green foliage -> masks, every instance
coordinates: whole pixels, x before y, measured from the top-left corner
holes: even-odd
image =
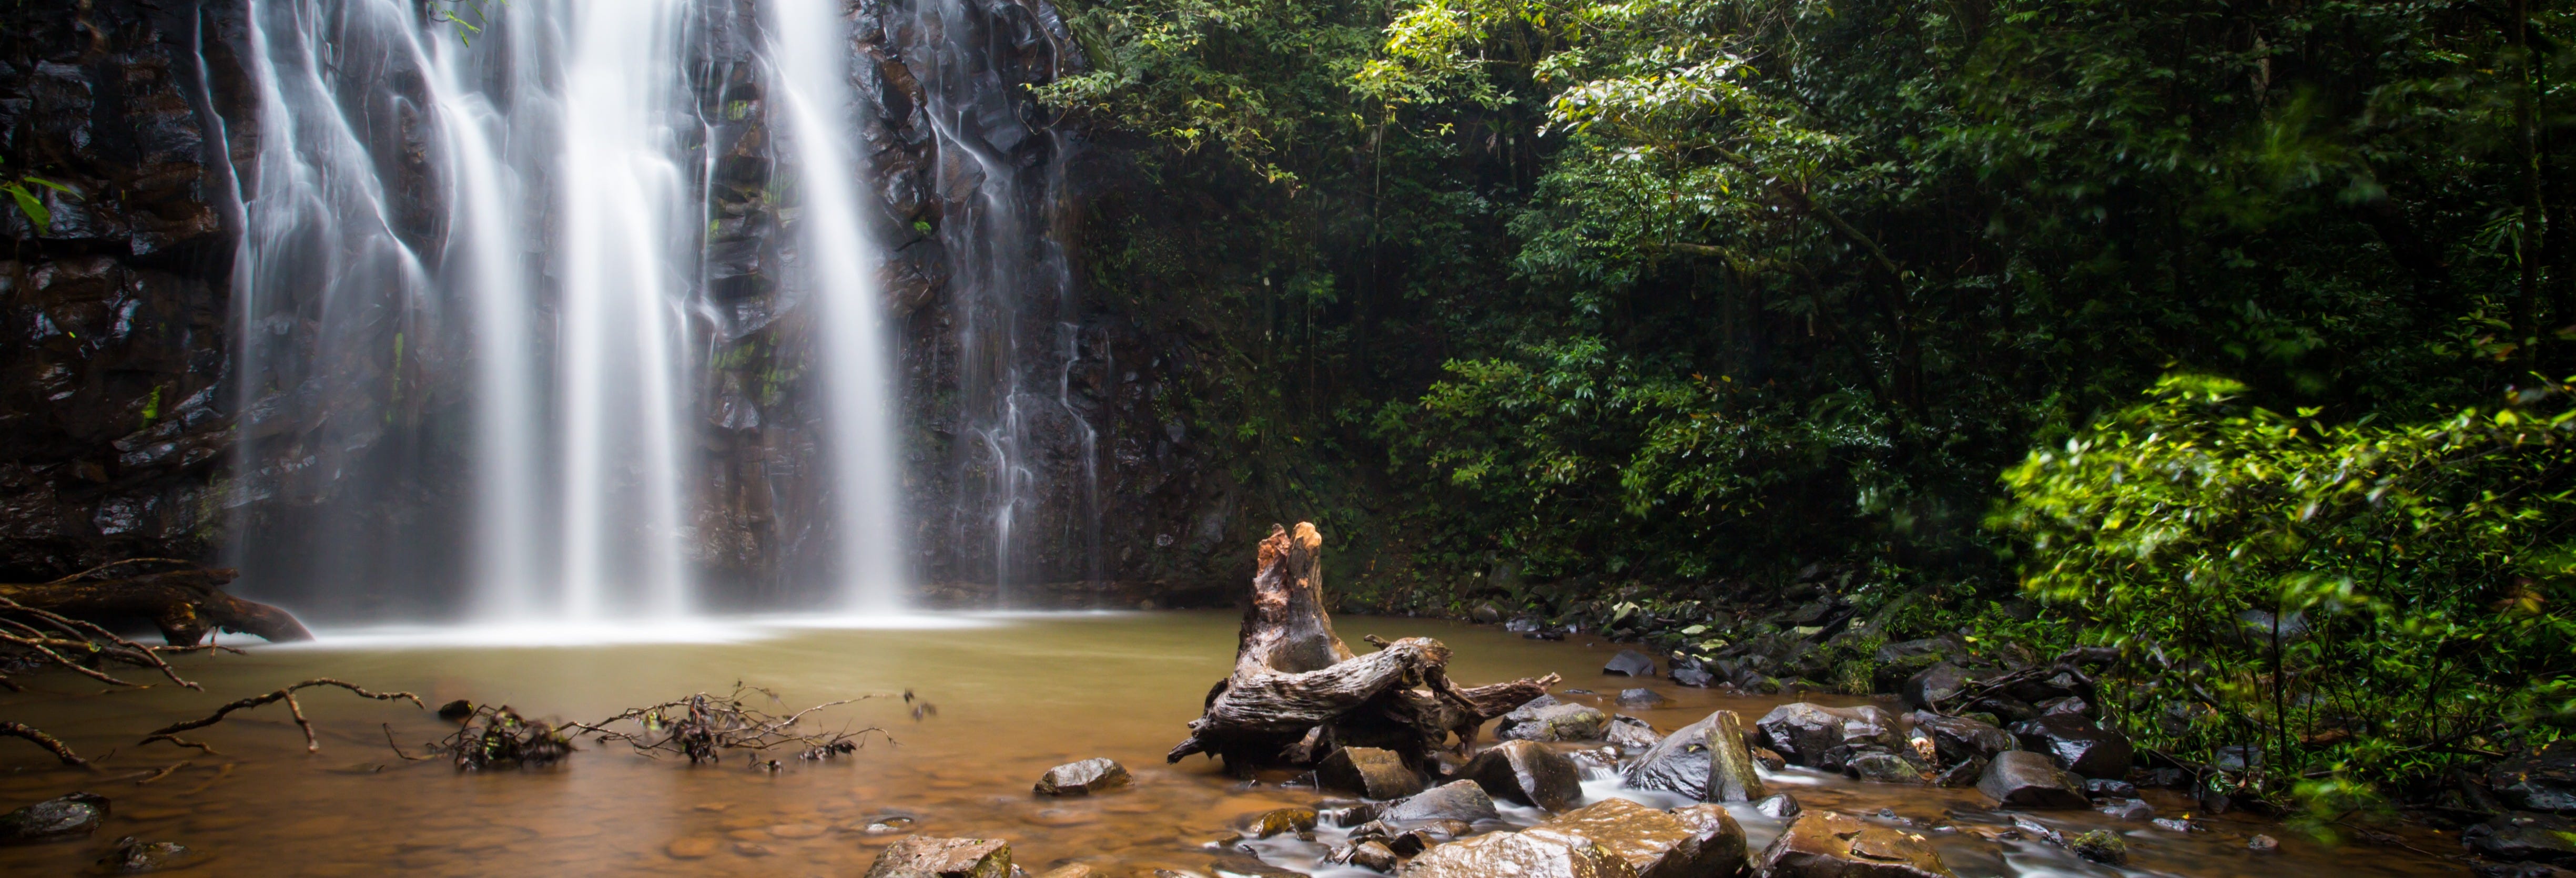
[[[0,193],[8,194],[18,209],[29,221],[39,237],[50,234],[52,211],[29,185],[53,190],[73,199],[80,198],[79,193],[63,184],[32,175],[19,175],[15,179],[0,181]]]
[[[2230,745],[2262,747],[2270,764],[2243,780],[2277,794],[2310,779],[2304,797],[2345,801],[2374,780],[2426,776],[2480,747],[2576,719],[2576,613],[2576,532],[2576,384],[2549,381],[2511,392],[2494,409],[2466,409],[2437,421],[2328,423],[2312,408],[2285,415],[2241,404],[2242,384],[2178,375],[2162,381],[2147,402],[2102,421],[2058,448],[2036,452],[2003,476],[2012,496],[1993,521],[2026,541],[2023,587],[2080,625],[2051,640],[2118,646],[2125,658],[2118,690],[2133,693],[2121,720],[2147,744],[2205,762]]]

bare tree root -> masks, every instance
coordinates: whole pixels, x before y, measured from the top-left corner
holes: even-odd
[[[174,724],[155,731],[146,736],[141,743],[148,744],[157,741],[167,741],[179,746],[195,748],[210,753],[216,752],[205,744],[176,737],[177,733],[214,725],[234,711],[258,707],[282,700],[286,703],[294,720],[302,730],[307,743],[307,752],[318,752],[318,745],[313,728],[293,693],[300,689],[317,686],[332,686],[345,689],[363,697],[378,700],[410,700],[416,707],[427,708],[417,696],[408,692],[376,693],[350,683],[330,678],[314,678],[268,693],[243,699],[224,705],[206,718]]]
[[[123,681],[55,651],[61,649],[158,671],[175,684],[193,690],[202,690],[200,685],[180,677],[160,654],[162,650],[137,644],[97,624],[26,605],[0,595],[0,613],[14,614],[30,622],[0,615],[0,641],[17,644],[55,664],[114,685],[140,688],[141,684]]]
[[[37,729],[13,721],[0,721],[0,735],[25,739],[49,751],[65,764],[95,771],[95,766],[75,753],[70,747],[59,740]]]

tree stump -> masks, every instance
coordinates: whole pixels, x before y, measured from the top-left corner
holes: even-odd
[[[1367,639],[1381,650],[1365,656],[1356,655],[1335,633],[1321,595],[1320,536],[1311,523],[1300,523],[1293,534],[1279,525],[1262,541],[1233,671],[1208,693],[1202,717],[1190,723],[1191,735],[1166,754],[1169,762],[1202,752],[1222,759],[1237,773],[1268,765],[1311,765],[1343,746],[1387,748],[1417,767],[1443,748],[1463,753],[1484,723],[1542,695],[1560,679],[1555,675],[1462,689],[1445,676],[1450,649],[1431,638]]]
[[[313,636],[290,614],[276,607],[235,597],[221,590],[239,574],[233,569],[190,568],[120,578],[88,580],[82,578],[105,567],[51,582],[27,584],[0,583],[0,596],[25,607],[111,627],[142,620],[155,626],[170,645],[197,645],[211,629],[250,634],[275,642],[310,640]]]

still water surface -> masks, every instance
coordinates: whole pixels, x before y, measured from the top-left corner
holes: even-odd
[[[178,842],[211,855],[181,875],[859,875],[893,836],[863,831],[888,816],[908,816],[919,833],[1007,838],[1030,871],[1080,861],[1118,878],[1171,868],[1206,874],[1213,841],[1240,815],[1319,801],[1315,791],[1280,786],[1284,773],[1247,786],[1200,757],[1172,766],[1161,759],[1231,661],[1239,617],[1222,611],[1137,614],[925,617],[828,627],[728,624],[645,631],[656,643],[613,642],[620,632],[570,630],[325,632],[321,643],[183,658],[181,668],[205,693],[165,686],[102,695],[91,681],[49,673],[0,698],[0,715],[51,730],[88,755],[116,751],[97,775],[60,767],[21,742],[0,740],[0,809],[85,789],[115,800],[110,824],[89,841],[0,849],[0,875],[67,875],[85,870],[119,835]],[[453,731],[426,711],[312,688],[298,694],[321,732],[321,752],[309,754],[281,704],[244,713],[195,735],[220,755],[133,743],[149,728],[206,714],[224,702],[318,675],[419,694],[432,706],[456,698],[509,705],[534,718],[589,719],[699,691],[726,693],[739,681],[779,692],[782,711],[873,693],[888,696],[818,713],[822,728],[879,726],[891,733],[850,758],[759,771],[737,756],[713,767],[590,747],[554,769],[461,774],[442,762],[406,763],[390,755],[382,723],[410,750]],[[1912,820],[1960,875],[2329,875],[2355,877],[2461,875],[2453,836],[2409,829],[2403,846],[2322,847],[2277,826],[2232,814],[2213,819],[2214,832],[2182,835],[2082,811],[2030,815],[2070,833],[2103,826],[2127,833],[2134,857],[2125,871],[2081,862],[2044,843],[1988,840],[2010,822],[1973,792],[1860,784],[1795,769],[1771,779],[1809,806]],[[1597,672],[1615,645],[1529,641],[1493,628],[1424,620],[1348,617],[1336,621],[1342,636],[1437,636],[1455,649],[1452,677],[1470,685],[1556,672],[1573,688],[1612,694],[1631,681]],[[1039,799],[1029,787],[1050,766],[1097,755],[1117,759],[1136,775],[1132,789],[1087,799]],[[1648,681],[1673,700],[1657,710],[1621,710],[1669,731],[1725,707],[1755,718],[1781,699],[1742,699]],[[1374,875],[1315,867],[1331,831],[1315,844],[1281,840],[1261,847],[1271,861],[1323,874]],[[1780,824],[1737,808],[1758,851]],[[2282,838],[2280,854],[2248,853],[2245,839],[2259,831]],[[898,695],[908,688],[937,709],[917,721]],[[2187,801],[2149,793],[2161,816],[2188,813]],[[143,785],[133,776],[184,761],[191,765]],[[1629,795],[1598,777],[1588,793]],[[1532,823],[1542,815],[1522,809],[1506,817]]]

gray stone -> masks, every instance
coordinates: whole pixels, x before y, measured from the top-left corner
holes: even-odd
[[[1757,861],[1760,873],[1768,878],[1956,878],[1922,836],[1867,823],[1839,813],[1821,811],[1804,814],[1774,840]]]
[[[1496,738],[1504,740],[1559,741],[1585,741],[1601,739],[1608,729],[1609,717],[1600,710],[1586,705],[1567,703],[1552,703],[1532,710],[1527,705],[1506,715],[1502,724],[1497,727]]]
[[[1588,840],[1625,861],[1642,878],[1697,878],[1733,875],[1746,861],[1745,833],[1719,805],[1699,805],[1669,813],[1614,797],[1559,816],[1527,832],[1531,834]]]
[[[2004,805],[2035,808],[2086,808],[2091,803],[2082,790],[2081,779],[2058,767],[2044,755],[2028,751],[2008,751],[1994,756],[1977,784],[1978,791]]]
[[[2137,798],[2139,794],[2137,786],[2124,780],[2108,778],[2087,778],[2084,784],[2085,790],[2089,796],[2100,798],[2126,799]]]
[[[2067,848],[2081,858],[2114,866],[2125,864],[2129,851],[2125,840],[2117,834],[2106,830],[2096,829],[2079,834],[2066,840]]]
[[[1441,820],[1456,820],[1471,824],[1486,820],[1498,820],[1500,815],[1492,800],[1476,782],[1471,780],[1459,780],[1423,792],[1386,808],[1377,819],[1391,828],[1404,829]]]
[[[2156,813],[2153,807],[2141,798],[2110,799],[2095,809],[2100,812],[2113,817],[2126,820],[2155,820]]]
[[[2486,822],[2468,827],[2461,834],[2461,843],[2470,852],[2493,859],[2512,862],[2542,862],[2563,865],[2576,865],[2576,821],[2550,814],[2515,812],[2498,816]]]
[[[1923,767],[1906,757],[1899,754],[1880,751],[1854,753],[1844,762],[1843,770],[1846,775],[1866,782],[1923,785],[1930,782]]]
[[[2563,738],[2535,751],[2529,751],[2497,763],[2489,770],[2488,783],[2498,797],[2517,808],[2535,811],[2576,811],[2576,738]]]
[[[1624,773],[1627,784],[1634,788],[1677,792],[1707,801],[1748,801],[1764,796],[1763,784],[1754,766],[1759,758],[1746,746],[1739,716],[1731,711],[1714,711],[1707,717],[1664,738],[1633,762]]]
[[[27,844],[83,837],[93,832],[110,812],[109,801],[106,797],[84,792],[77,792],[19,808],[0,816],[0,844]]]
[[[1938,757],[1946,764],[1956,764],[1974,758],[1988,758],[1999,752],[2018,749],[2018,742],[2014,736],[2000,728],[1975,719],[1918,712],[1913,717],[1917,729],[1933,741]]]
[[[108,854],[97,862],[100,871],[109,874],[140,874],[193,865],[198,858],[197,854],[185,846],[172,842],[142,842],[133,837],[124,837],[116,841]]]
[[[899,839],[878,855],[864,878],[1008,878],[1013,872],[1009,842],[994,839],[934,838],[915,835]]]
[[[1616,701],[1620,706],[1639,709],[1654,708],[1671,700],[1650,688],[1639,687],[1624,689],[1618,694]]]
[[[2102,728],[2080,715],[2054,714],[2016,724],[2010,729],[2024,749],[2048,754],[2058,765],[2085,777],[2100,778],[2124,778],[2132,765],[2132,748],[2127,738],[2117,732]]]
[[[1305,874],[1270,865],[1248,854],[1236,853],[1222,856],[1210,862],[1208,869],[1212,878],[1306,878]]]
[[[1623,715],[1614,715],[1604,733],[1604,740],[1626,751],[1635,752],[1651,748],[1662,739],[1663,735],[1643,720]]]
[[[1872,748],[1891,751],[1906,746],[1895,719],[1875,706],[1831,708],[1811,703],[1801,702],[1778,706],[1756,723],[1772,748],[1793,764],[1839,771],[1842,759],[1855,751]]]
[[[1961,695],[1974,678],[1967,670],[1943,661],[1910,676],[1900,688],[1899,694],[1908,706],[1922,710],[1936,709]]]
[[[1501,875],[1516,878],[1638,878],[1632,866],[1592,841],[1578,837],[1526,832],[1498,832],[1433,847],[1414,859],[1403,871],[1404,878],[1494,878]]]
[[[1754,806],[1758,812],[1768,817],[1785,820],[1800,815],[1803,811],[1801,804],[1789,793],[1779,793],[1760,800]]]
[[[1471,780],[1492,797],[1540,807],[1552,811],[1562,811],[1579,803],[1582,798],[1580,769],[1568,758],[1531,741],[1513,739],[1474,756],[1455,776]]]
[[[1333,752],[1316,768],[1317,782],[1323,789],[1351,794],[1374,800],[1401,799],[1422,792],[1424,785],[1419,773],[1402,762],[1401,758],[1391,751],[1377,748],[1345,747]]]
[[[1349,865],[1389,874],[1395,873],[1401,864],[1400,858],[1384,843],[1372,840],[1353,844],[1340,853],[1339,860]]]
[[[1040,795],[1055,796],[1083,796],[1127,786],[1131,781],[1130,773],[1120,764],[1107,758],[1095,758],[1058,766],[1047,771],[1035,785],[1035,792]]]
[[[1630,649],[1623,650],[1606,663],[1603,669],[1603,674],[1635,677],[1651,677],[1655,675],[1655,660],[1645,653]]]

